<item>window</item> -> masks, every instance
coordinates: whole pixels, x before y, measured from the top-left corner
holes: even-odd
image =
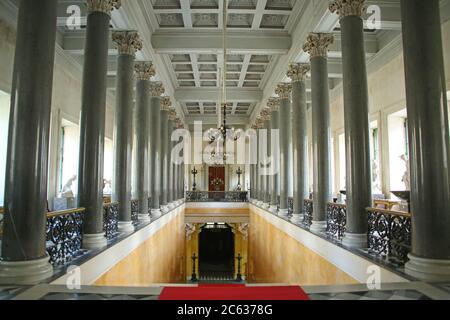
[[[65,119],[62,119],[60,135],[60,141],[59,174],[58,188],[61,193],[66,185],[71,183],[70,187],[74,195],[76,195],[78,186],[76,182],[77,180],[79,153],[79,126]]]
[[[113,168],[113,142],[111,139],[105,138],[104,163],[104,181],[105,181],[103,193],[106,195],[111,195],[112,191]]]
[[[339,134],[339,186],[340,190],[337,191],[346,190],[346,156],[345,151],[346,153],[345,146],[345,134],[341,134],[340,136]]]
[[[378,122],[374,121],[370,123],[370,157],[371,163],[372,185],[372,194],[381,194],[382,190],[381,179],[381,168],[379,146],[379,135]]]
[[[9,119],[10,101],[10,95],[0,90],[0,206],[3,206],[4,202],[4,195],[6,164],[7,151],[8,137]]]
[[[390,187],[391,191],[400,191],[409,190],[409,176],[408,145],[407,122],[407,115],[406,109],[401,110],[388,116],[388,137],[389,145]]]

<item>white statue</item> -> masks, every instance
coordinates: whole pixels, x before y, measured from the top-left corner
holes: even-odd
[[[402,178],[402,182],[403,182],[407,191],[411,190],[410,189],[410,171],[409,160],[407,156],[406,155],[402,155],[400,158],[405,162],[405,165],[406,169],[404,174]]]
[[[77,179],[77,175],[74,175],[73,177],[69,179],[63,187],[61,193],[61,197],[66,198],[73,198],[74,196],[72,189],[72,185],[75,180]]]

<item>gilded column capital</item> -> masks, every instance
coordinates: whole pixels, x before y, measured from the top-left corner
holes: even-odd
[[[348,16],[356,16],[361,17],[363,14],[365,0],[335,0],[329,5],[329,9],[332,13],[336,13],[337,14],[342,18]]]
[[[276,97],[272,97],[271,99],[270,97],[267,103],[267,105],[271,110],[271,112],[275,112],[279,110],[280,104],[280,99]]]
[[[150,91],[153,97],[160,97],[165,93],[165,89],[162,83],[156,82],[151,82],[150,87]]]
[[[135,70],[136,78],[139,80],[148,81],[153,77],[154,77],[156,73],[155,68],[152,62],[148,62],[140,61],[135,63]]]
[[[292,91],[292,84],[288,83],[280,83],[275,90],[275,92],[280,98],[281,99],[289,99]]]
[[[263,121],[271,120],[270,119],[270,112],[271,112],[270,108],[265,108],[261,111],[260,116]]]
[[[182,121],[179,117],[176,117],[175,122],[176,128],[179,129],[184,129],[184,125]]]
[[[310,64],[300,63],[291,63],[288,70],[287,75],[292,81],[293,82],[298,82],[303,81],[306,79],[306,75],[310,72]]]
[[[119,54],[124,55],[130,55],[134,57],[136,52],[141,50],[143,45],[141,40],[137,31],[114,31],[112,34],[112,40],[116,43],[118,48]]]
[[[175,109],[171,107],[170,107],[168,111],[169,111],[169,120],[174,121],[177,119],[177,113]]]
[[[311,58],[316,57],[327,57],[328,49],[329,46],[334,43],[334,37],[332,33],[310,33],[307,38],[305,45],[303,46],[303,50],[308,53],[309,53]]]
[[[170,97],[166,96],[161,99],[161,110],[166,111],[170,111],[170,106],[171,108],[172,104]]]
[[[87,0],[87,8],[89,13],[96,12],[101,12],[105,13],[110,16],[112,11],[115,9],[119,9],[121,6],[121,0]]]

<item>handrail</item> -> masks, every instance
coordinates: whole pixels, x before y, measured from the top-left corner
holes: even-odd
[[[398,211],[394,210],[390,210],[386,209],[369,207],[365,209],[369,212],[378,212],[393,215],[405,217],[410,218],[412,217],[411,213],[407,212]]]
[[[4,208],[2,207],[0,207],[0,213],[4,213]]]
[[[84,208],[72,208],[74,209],[69,209],[57,211],[55,211],[47,213],[47,218],[51,218],[55,217],[60,216],[77,213],[83,213],[87,210]]]

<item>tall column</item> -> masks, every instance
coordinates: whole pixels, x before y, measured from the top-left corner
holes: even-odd
[[[257,180],[256,178],[257,184],[257,204],[258,206],[262,206],[263,202],[263,187],[262,170],[262,166],[261,149],[260,132],[262,128],[263,130],[263,124],[262,117],[258,116],[256,124],[257,126],[258,138],[257,149],[256,147],[257,157],[256,174]]]
[[[271,109],[271,122],[270,126],[271,130],[271,134],[275,134],[275,136],[271,137],[271,152],[274,170],[274,171],[270,178],[270,206],[269,210],[273,213],[277,213],[278,209],[278,198],[280,189],[279,186],[280,155],[279,144],[279,114],[280,98],[270,98],[268,104]]]
[[[289,154],[289,146],[291,130],[291,97],[292,85],[287,83],[280,83],[276,89],[276,93],[280,98],[279,121],[280,157],[280,202],[279,215],[286,218],[288,215],[288,205],[289,173],[289,163],[290,159]]]
[[[294,180],[293,213],[292,222],[298,224],[302,222],[304,210],[304,200],[309,198],[308,175],[308,163],[307,150],[308,146],[307,129],[307,105],[306,86],[305,82],[307,73],[310,71],[310,65],[306,64],[292,63],[289,68],[288,75],[291,79],[293,88],[292,95],[292,131],[293,153],[293,176]]]
[[[405,268],[407,273],[425,280],[450,279],[450,161],[449,120],[446,90],[439,1],[435,0],[427,1],[410,0],[406,1],[402,0],[401,4],[403,31],[403,42],[405,66],[407,107],[409,130],[411,178],[412,244],[412,250]]]
[[[326,230],[326,215],[327,203],[331,201],[331,151],[330,112],[327,56],[328,46],[333,43],[334,39],[332,34],[317,33],[311,33],[308,37],[303,51],[310,53],[311,67],[312,107],[312,125],[313,131],[312,135],[313,147],[314,178],[313,197],[314,204],[313,219],[311,230],[316,232],[320,232]]]
[[[266,137],[267,135],[266,142],[265,153],[262,155],[269,161],[264,165],[265,169],[263,173],[262,179],[264,180],[264,191],[263,206],[266,210],[270,208],[270,182],[272,173],[270,160],[271,152],[271,127],[270,108],[265,108],[262,112],[264,123],[264,127],[266,130]]]
[[[36,283],[52,276],[53,270],[46,251],[45,240],[48,158],[53,77],[56,32],[57,0],[34,1],[30,0],[21,0],[19,9],[12,89],[6,175],[4,230],[0,266],[0,282],[9,284]]]
[[[103,224],[103,179],[104,157],[105,124],[106,104],[107,72],[109,41],[110,14],[113,9],[120,7],[120,0],[87,0],[88,11],[86,33],[82,90],[82,100],[80,124],[80,142],[78,188],[78,206],[86,208],[83,235],[83,248],[88,249],[97,249],[106,246],[107,241],[104,235]]]
[[[136,88],[136,113],[137,113],[135,130],[136,140],[136,161],[137,175],[136,180],[139,209],[139,220],[144,221],[150,221],[149,206],[148,200],[149,198],[149,161],[150,115],[150,80],[155,74],[155,70],[153,64],[150,62],[138,62],[135,66],[135,70],[137,79]]]
[[[161,151],[160,127],[161,127],[160,115],[161,101],[161,95],[164,94],[165,90],[162,84],[155,82],[151,82],[150,90],[152,97],[150,103],[150,142],[149,146],[150,152],[150,186],[151,208],[151,212],[152,220],[158,219],[161,215],[159,194],[161,189],[161,181],[160,177],[161,173],[160,165]]]
[[[364,25],[362,17],[364,0],[338,0],[330,4],[330,11],[340,14],[342,52],[344,107],[346,150],[346,179],[347,201],[347,213],[346,232],[342,243],[348,246],[358,248],[367,248],[367,233],[368,227],[366,209],[372,205],[371,174],[369,127],[368,104],[368,85],[364,41]]]
[[[112,34],[113,41],[117,45],[119,54],[117,60],[116,93],[116,101],[114,133],[114,172],[112,202],[118,202],[119,223],[118,227],[120,232],[133,232],[134,228],[131,217],[131,177],[133,134],[133,88],[134,76],[133,78],[135,53],[142,48],[142,44],[136,31],[119,31]]]
[[[175,190],[174,177],[174,163],[172,157],[172,151],[174,144],[171,139],[172,134],[174,130],[175,126],[174,122],[176,118],[176,112],[172,107],[169,111],[169,115],[168,136],[168,189],[168,202],[171,209],[173,209],[175,205],[174,203],[175,199],[174,190]]]
[[[161,141],[161,157],[160,162],[161,168],[160,183],[161,187],[160,200],[161,209],[163,213],[169,212],[168,203],[169,174],[169,155],[168,157],[169,149],[168,127],[169,125],[169,109],[171,105],[170,97],[164,97],[161,101],[161,117],[160,121],[161,125],[160,137]]]
[[[252,132],[250,137],[249,150],[250,172],[251,176],[250,181],[250,186],[251,190],[250,191],[251,195],[252,203],[256,200],[256,195],[257,183],[256,170],[257,166],[256,164],[257,160],[257,156],[256,152],[257,148],[257,125],[255,124],[251,126]]]

